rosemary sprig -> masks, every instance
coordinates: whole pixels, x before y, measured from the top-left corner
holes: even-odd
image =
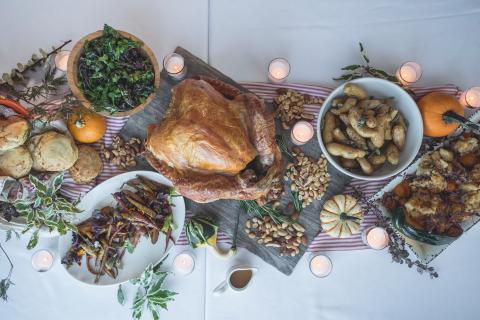
[[[285,222],[290,224],[297,223],[290,216],[283,214],[283,213],[272,208],[272,206],[268,204],[261,206],[256,201],[250,200],[240,200],[240,207],[249,214],[254,216],[258,218],[262,218],[266,216],[270,217],[274,223],[279,224]]]
[[[392,262],[406,265],[411,269],[414,265],[419,274],[428,273],[431,279],[438,278],[438,274],[434,268],[422,263],[417,260],[414,261],[409,258],[409,253],[407,250],[405,240],[395,232],[388,217],[384,216],[378,207],[369,200],[361,191],[356,188],[353,188],[355,197],[360,200],[365,207],[366,211],[374,213],[377,217],[378,220],[376,225],[385,229],[390,237],[390,241],[388,250],[392,258]]]
[[[291,191],[293,200],[293,204],[296,212],[297,211],[299,213],[303,210],[302,204],[298,197],[299,195],[300,194],[296,191]]]
[[[399,82],[399,81],[395,76],[388,73],[380,69],[372,67],[370,64],[370,60],[365,51],[363,44],[359,41],[360,54],[365,64],[353,64],[345,66],[341,70],[346,72],[338,77],[332,79],[338,81],[349,81],[355,79],[361,78],[366,76],[370,76],[387,80],[392,82],[400,86],[411,95],[414,95],[413,91]]]
[[[276,135],[275,140],[276,138],[276,142],[282,153],[288,157],[289,159],[293,158],[293,154],[288,150],[287,144],[283,135]]]

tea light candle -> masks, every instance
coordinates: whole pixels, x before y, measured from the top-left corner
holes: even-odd
[[[389,242],[389,236],[387,232],[384,228],[378,227],[371,227],[364,231],[362,235],[362,239],[364,242],[366,244],[371,248],[375,250],[381,250],[387,247]]]
[[[407,62],[399,66],[401,67],[397,69],[396,74],[396,78],[404,85],[408,85],[413,83],[417,81],[421,78],[422,72],[421,66],[418,63],[414,62]]]
[[[480,87],[472,87],[462,93],[460,98],[459,100],[461,104],[465,107],[475,108],[479,108],[480,106]]]
[[[186,69],[184,61],[184,58],[180,55],[176,53],[171,53],[164,58],[163,64],[164,68],[171,77],[175,79],[180,80],[184,77],[186,73]]]
[[[293,143],[297,145],[302,145],[309,141],[313,136],[314,134],[314,130],[313,125],[306,121],[301,120],[303,121],[298,121],[293,127],[291,131],[291,138]]]
[[[191,273],[194,269],[195,265],[195,261],[193,257],[190,253],[186,252],[182,252],[174,258],[173,265],[174,272],[177,274],[183,275],[187,275]]]
[[[55,59],[54,60],[56,68],[61,71],[66,72],[67,70],[68,60],[70,55],[70,51],[66,50],[62,50],[55,55]]]
[[[310,261],[310,270],[314,276],[322,278],[328,276],[331,272],[333,267],[332,263],[329,257],[328,256],[319,254],[320,255],[315,255]]]
[[[31,261],[33,269],[38,272],[45,272],[49,270],[52,266],[53,264],[54,258],[51,252],[47,250],[42,249],[37,251],[32,255]]]
[[[290,65],[288,61],[286,59],[282,58],[276,58],[270,62],[268,69],[268,79],[273,83],[283,83],[286,79],[288,76],[290,72]]]

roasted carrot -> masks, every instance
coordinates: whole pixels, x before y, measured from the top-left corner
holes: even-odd
[[[409,184],[407,180],[404,180],[396,186],[393,190],[394,194],[398,196],[400,198],[408,198],[410,195],[410,189]]]
[[[6,97],[0,96],[0,105],[3,105],[9,108],[19,114],[28,118],[29,114],[28,110],[21,105],[17,102],[13,100],[5,98]]]

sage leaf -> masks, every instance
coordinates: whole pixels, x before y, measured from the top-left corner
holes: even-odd
[[[27,246],[27,249],[31,250],[32,249],[38,244],[39,236],[39,230],[35,230],[31,237]]]
[[[362,67],[361,65],[353,64],[354,65],[349,65],[342,68],[341,70],[355,70]]]
[[[120,305],[124,305],[125,299],[124,293],[122,289],[122,286],[120,285],[118,286],[117,295],[117,300]]]

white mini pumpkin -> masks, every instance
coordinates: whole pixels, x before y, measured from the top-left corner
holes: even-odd
[[[344,238],[360,232],[360,226],[363,219],[363,211],[355,198],[349,195],[335,195],[324,203],[322,211],[320,213],[320,220],[322,228],[329,236],[340,238]]]

